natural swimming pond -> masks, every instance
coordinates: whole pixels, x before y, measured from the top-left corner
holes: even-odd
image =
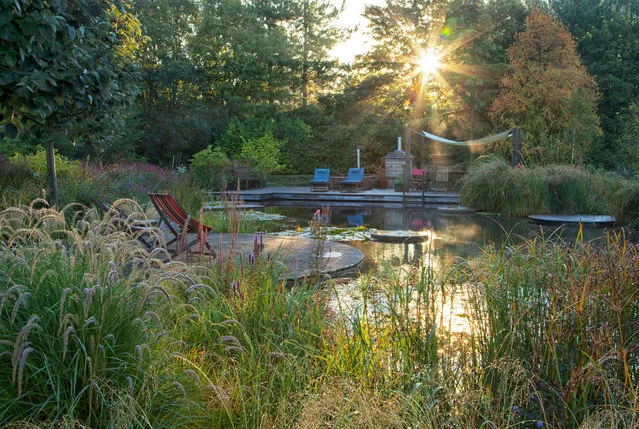
[[[550,227],[537,225],[525,219],[514,219],[497,215],[474,213],[457,213],[452,210],[388,207],[331,207],[326,220],[329,227],[364,227],[393,231],[400,230],[421,232],[424,237],[424,243],[388,243],[373,241],[351,241],[347,243],[362,251],[364,258],[359,271],[363,276],[356,275],[332,282],[329,298],[330,305],[335,311],[348,319],[368,311],[370,317],[383,317],[393,312],[398,290],[402,290],[402,299],[413,316],[417,317],[421,301],[419,289],[425,278],[434,285],[448,284],[430,297],[438,308],[439,325],[445,325],[448,333],[465,335],[469,333],[471,321],[468,317],[468,291],[465,285],[458,284],[458,280],[448,277],[456,264],[469,262],[479,257],[484,247],[491,245],[498,247],[508,244],[514,245],[538,236],[554,240],[575,241],[579,232],[578,226]],[[266,211],[287,216],[289,227],[293,225],[306,226],[313,215],[322,206],[271,206]],[[583,240],[605,243],[606,230],[602,228],[583,227]]]
[[[510,218],[492,214],[468,213],[457,213],[451,210],[371,206],[367,207],[330,207],[328,225],[339,227],[354,227],[363,226],[383,230],[422,231],[428,238],[423,244],[382,243],[373,241],[349,243],[365,253],[362,272],[370,272],[381,265],[388,264],[398,266],[406,264],[419,264],[425,253],[430,253],[430,256],[450,262],[456,258],[468,259],[478,256],[483,246],[494,244],[499,246],[506,242],[515,244],[535,236],[561,238],[567,241],[575,240],[579,230],[578,226],[552,227],[537,225],[525,219]],[[289,206],[270,206],[266,211],[287,216],[291,225],[306,226],[316,210],[321,209],[321,205]],[[588,241],[601,239],[605,233],[605,228],[583,228],[583,240]]]

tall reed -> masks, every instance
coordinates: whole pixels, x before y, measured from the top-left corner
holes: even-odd
[[[523,168],[510,168],[501,160],[476,164],[465,178],[461,189],[462,203],[467,206],[486,211],[505,214],[511,216],[523,216],[544,213],[589,214],[613,214],[612,195],[625,185],[625,181],[613,175],[601,173],[592,173],[574,166],[554,166]]]

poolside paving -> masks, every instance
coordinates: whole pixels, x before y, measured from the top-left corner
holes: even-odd
[[[372,189],[356,192],[343,192],[336,190],[321,192],[311,192],[309,187],[269,187],[259,189],[239,190],[239,197],[245,203],[256,203],[260,204],[271,202],[322,202],[333,205],[346,204],[362,204],[377,203],[399,205],[410,203],[422,202],[426,205],[459,205],[461,195],[457,192],[422,191],[398,192],[392,189]],[[220,192],[212,192],[213,197],[220,197]]]
[[[360,250],[343,243],[324,241],[323,246],[319,240],[299,237],[284,237],[269,235],[263,235],[262,240],[263,245],[262,256],[272,255],[285,266],[284,278],[288,281],[301,280],[315,274],[326,276],[335,277],[355,271],[362,261],[364,256]],[[207,236],[207,241],[218,254],[221,248],[222,257],[226,259],[232,257],[239,261],[240,254],[246,264],[250,255],[254,255],[254,234],[240,234],[234,237],[230,234],[220,233],[214,233]],[[189,241],[193,239],[195,235],[189,234]],[[185,258],[185,254],[180,254],[179,259]],[[320,255],[319,259],[316,255]]]

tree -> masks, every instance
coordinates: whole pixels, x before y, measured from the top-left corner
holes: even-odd
[[[135,89],[135,71],[130,61],[139,41],[139,28],[137,21],[129,15],[127,5],[121,2],[93,2],[85,0],[66,1],[54,0],[1,0],[0,33],[4,42],[0,45],[0,116],[7,134],[12,135],[27,129],[46,139],[49,185],[49,202],[56,207],[58,200],[54,158],[54,140],[56,135],[65,134],[76,123],[89,119],[109,115],[114,106],[124,102]]]
[[[524,29],[524,21],[529,12],[520,0],[493,0],[486,2],[478,2],[474,0],[454,0],[448,5],[445,25],[440,38],[444,50],[449,52],[446,59],[449,65],[443,73],[452,90],[455,95],[449,109],[452,113],[447,116],[448,127],[455,140],[467,140],[487,135],[493,131],[489,113],[490,105],[499,92],[499,82],[506,68],[508,47],[513,43],[516,34]]]
[[[338,29],[333,22],[343,10],[343,5],[339,8],[333,6],[331,2],[326,0],[299,0],[297,16],[293,23],[293,31],[290,36],[296,46],[294,50],[294,56],[300,64],[300,79],[302,106],[306,107],[308,103],[310,86],[314,86],[316,90],[323,85],[327,87],[336,65],[336,61],[328,59],[328,52],[335,44],[345,36],[346,31]]]
[[[639,56],[639,2],[624,0],[551,0],[550,3],[554,11],[575,37],[582,60],[589,72],[597,81],[602,94],[599,103],[599,108],[603,137],[597,140],[590,154],[591,161],[609,168],[622,168],[639,164],[639,159],[627,158],[630,152],[623,146],[632,140],[633,132],[632,127],[627,127],[627,117],[632,117],[633,104],[639,97],[639,68],[636,61]]]
[[[509,63],[505,74],[501,81],[501,91],[491,108],[492,117],[497,124],[524,127],[528,148],[536,148],[529,154],[536,154],[536,162],[565,162],[581,158],[585,148],[600,131],[596,107],[598,96],[596,83],[581,63],[576,50],[576,42],[557,20],[534,9],[526,21],[526,30],[518,34],[508,53]]]

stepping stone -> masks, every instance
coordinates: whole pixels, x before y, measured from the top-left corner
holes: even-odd
[[[415,243],[422,242],[428,240],[428,236],[422,233],[413,231],[405,231],[401,230],[395,231],[387,231],[379,230],[371,234],[371,238],[376,241],[392,243]]]

